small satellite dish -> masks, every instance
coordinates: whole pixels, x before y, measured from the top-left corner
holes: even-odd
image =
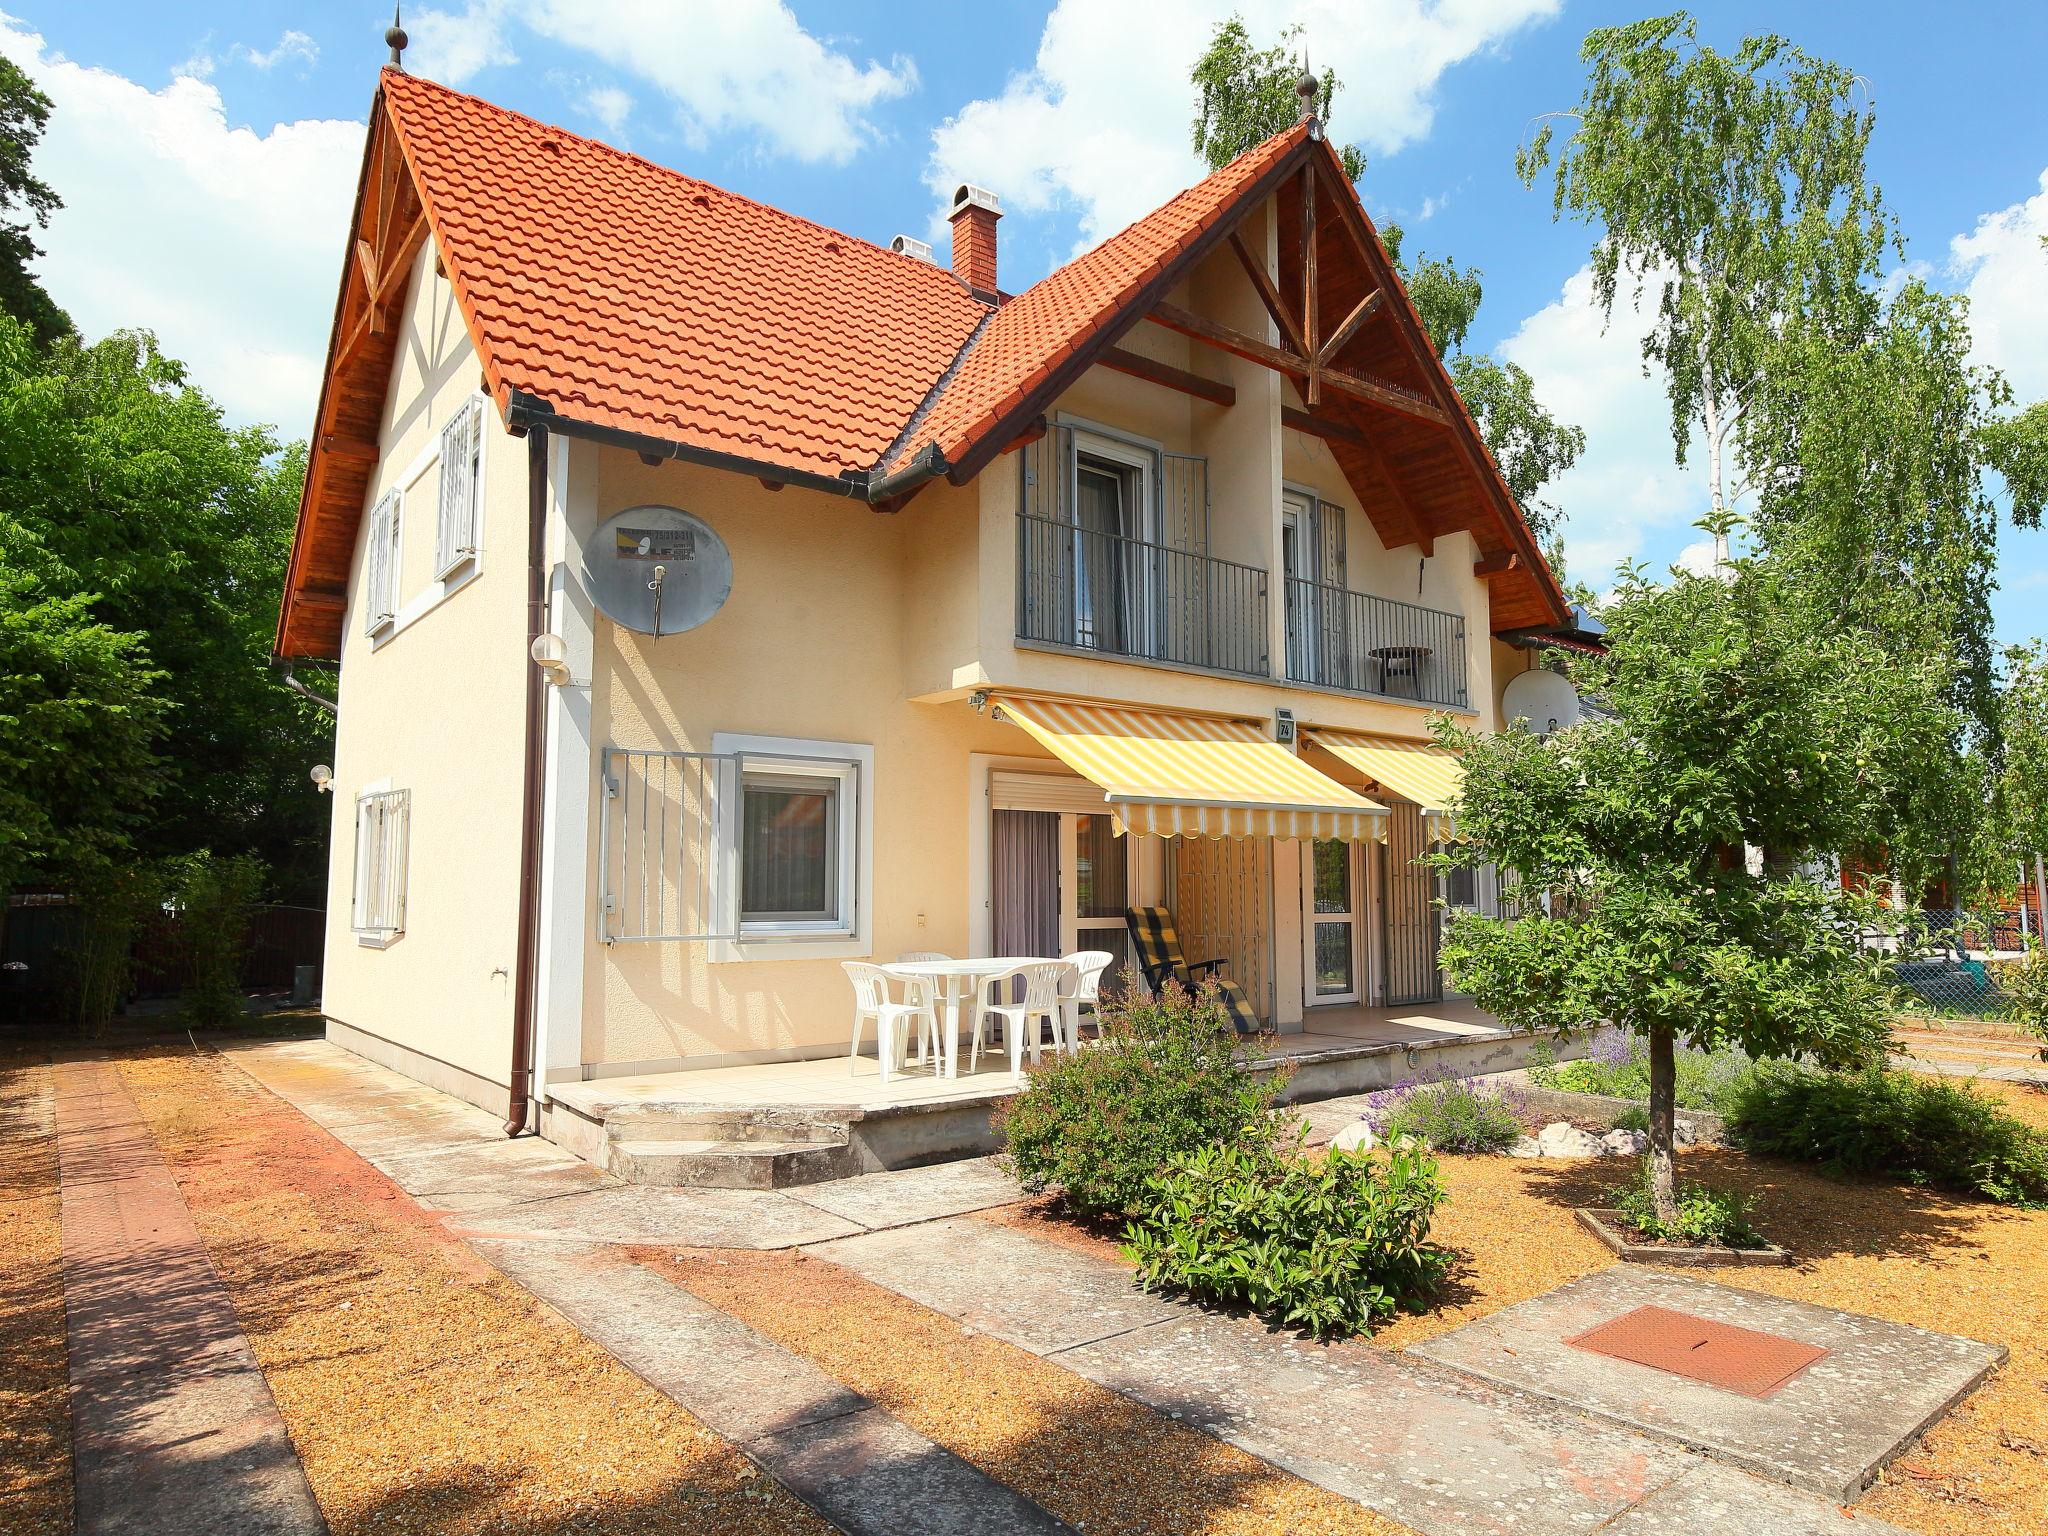
[[[1576,689],[1563,674],[1539,668],[1518,673],[1507,683],[1503,697],[1503,712],[1508,722],[1523,718],[1539,736],[1576,724],[1581,720],[1583,711]]]
[[[716,614],[732,591],[731,555],[721,537],[697,516],[673,507],[653,505],[630,508],[605,521],[584,545],[584,582],[598,608],[622,627],[645,635],[672,635],[696,628]]]

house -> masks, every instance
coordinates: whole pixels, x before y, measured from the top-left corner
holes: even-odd
[[[1457,764],[1428,742],[1432,712],[1492,729],[1529,637],[1572,630],[1573,614],[1437,359],[1340,163],[1308,117],[1019,294],[1000,289],[998,197],[960,187],[948,266],[912,239],[876,246],[389,67],[377,90],[275,648],[341,663],[324,1006],[335,1041],[545,1131],[577,1084],[826,1057],[848,1073],[848,958],[1124,950],[1128,905],[1169,905],[1190,951],[1218,956],[1282,1038],[1337,1010],[1437,1001],[1438,881],[1411,861],[1445,835]],[[1483,902],[1483,879],[1443,894]]]

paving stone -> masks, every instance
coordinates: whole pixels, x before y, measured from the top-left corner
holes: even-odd
[[[1630,1508],[1601,1530],[1601,1536],[1906,1536],[1898,1527],[1867,1515],[1857,1515],[1802,1492],[1716,1463],[1699,1459],[1685,1475]]]
[[[872,1409],[767,1435],[750,1443],[749,1451],[771,1467],[778,1480],[843,1530],[900,1533],[970,1533],[974,1536],[1039,1536],[1072,1530],[1038,1505],[927,1440],[879,1409]]]
[[[1855,1499],[1883,1466],[2003,1361],[2005,1348],[1682,1276],[1616,1265],[1416,1346],[1412,1355],[1702,1450],[1782,1482],[1843,1502]],[[1830,1352],[1762,1400],[1567,1345],[1564,1341],[1643,1305],[1655,1305],[1824,1348]]]
[[[75,1528],[83,1536],[146,1531],[166,1536],[232,1531],[253,1536],[315,1536],[326,1528],[271,1393],[154,1138],[113,1068],[100,1060],[63,1063],[56,1068],[62,1267],[68,1336]]]
[[[804,1202],[870,1229],[939,1219],[1010,1203],[1024,1197],[1019,1183],[988,1157],[869,1174],[794,1188],[787,1192]]]
[[[596,1245],[478,1241],[475,1249],[657,1389],[674,1398],[710,1429],[742,1446],[767,1472],[851,1536],[897,1536],[910,1531],[940,1536],[1046,1536],[1069,1529],[1037,1505],[904,1425],[812,1364],[648,1269],[631,1263],[613,1248]]]
[[[918,1302],[1037,1354],[1046,1354],[1183,1315],[1175,1302],[1139,1292],[1122,1268],[992,1222],[961,1218],[877,1232],[817,1246],[816,1253]]]
[[[427,1208],[457,1212],[476,1212],[605,1188],[612,1183],[602,1171],[551,1144],[534,1138],[502,1139],[488,1144],[463,1143],[403,1157],[380,1156],[369,1160]]]
[[[634,1186],[613,1182],[600,1189],[450,1218],[449,1229],[464,1237],[528,1238],[666,1246],[771,1249],[819,1242],[860,1232],[860,1225],[807,1204],[783,1192]]]

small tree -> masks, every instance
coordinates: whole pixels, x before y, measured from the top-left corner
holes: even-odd
[[[1562,1034],[1605,1019],[1647,1040],[1652,1186],[1660,1219],[1675,1220],[1674,1047],[1681,1035],[1702,1049],[1730,1043],[1760,1057],[1810,1056],[1825,1065],[1860,1064],[1878,1054],[1889,1030],[1889,997],[1861,937],[1875,903],[1799,870],[1798,861],[1895,826],[1895,808],[1912,800],[1898,776],[1940,758],[1956,726],[1939,665],[1874,656],[1832,624],[1825,596],[1796,585],[1769,562],[1738,561],[1718,578],[1677,574],[1662,587],[1627,569],[1604,616],[1613,652],[1584,666],[1581,682],[1604,711],[1543,741],[1521,729],[1481,736],[1440,723],[1440,734],[1466,758],[1459,828],[1473,840],[1445,857],[1453,863],[1493,862],[1524,903],[1516,918],[1458,917],[1442,950],[1450,977],[1513,1028]],[[1749,873],[1745,844],[1769,851],[1767,873]]]

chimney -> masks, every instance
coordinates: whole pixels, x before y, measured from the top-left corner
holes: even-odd
[[[930,244],[904,234],[898,234],[892,238],[889,249],[895,253],[928,263],[932,262],[933,252]]]
[[[1001,216],[999,201],[995,193],[971,184],[963,184],[958,187],[949,219],[952,227],[952,268],[955,274],[971,288],[992,294],[997,291],[997,257],[996,222]]]

